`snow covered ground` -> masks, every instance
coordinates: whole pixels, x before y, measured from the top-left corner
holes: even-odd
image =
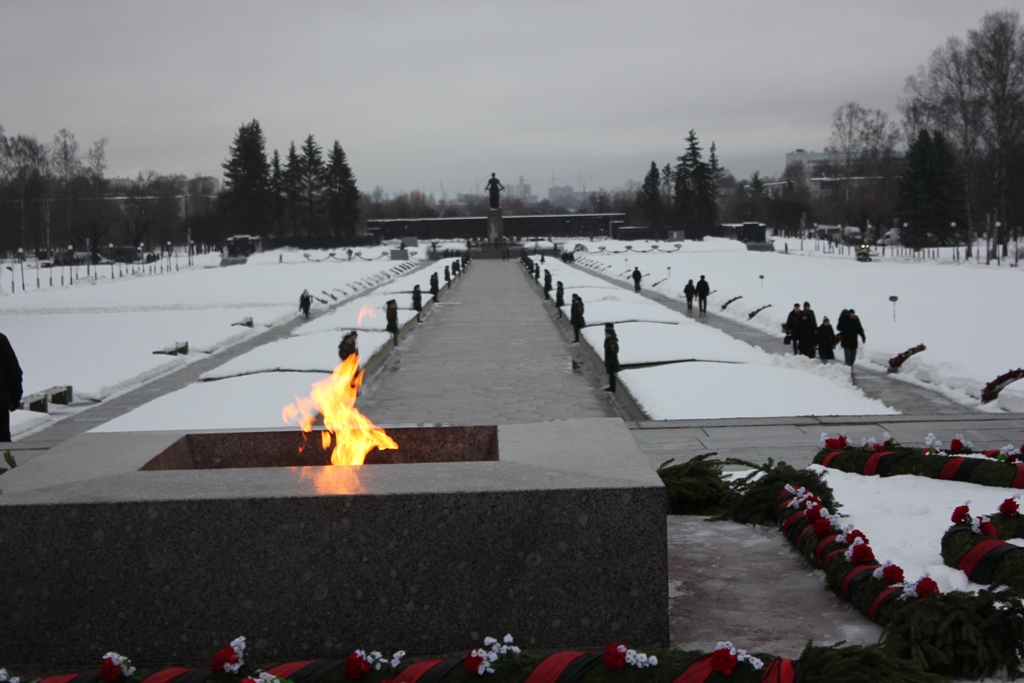
[[[701,242],[672,243],[599,241],[582,243],[589,252],[577,254],[577,262],[624,281],[635,266],[644,273],[644,286],[679,299],[687,280],[705,275],[713,290],[708,309],[781,338],[781,327],[794,303],[810,302],[819,320],[827,315],[835,325],[841,309],[855,308],[864,326],[867,340],[861,347],[859,363],[871,363],[884,369],[889,358],[923,342],[928,349],[906,361],[899,378],[929,384],[965,405],[977,405],[984,385],[1004,372],[1024,366],[1019,339],[1024,332],[1024,317],[1014,314],[1006,303],[1024,298],[1024,273],[1004,259],[1002,267],[952,260],[953,249],[940,250],[939,259],[915,260],[908,255],[880,257],[869,263],[857,263],[849,249],[844,254],[816,252],[814,240],[804,240],[802,251],[799,239],[777,240],[775,253],[747,251],[744,245],[731,240],[708,238]],[[1012,386],[992,409],[1024,410],[1024,389]],[[722,312],[721,304],[737,295],[742,297]],[[771,304],[750,321],[747,316],[752,310]],[[895,308],[889,297],[898,296]]]

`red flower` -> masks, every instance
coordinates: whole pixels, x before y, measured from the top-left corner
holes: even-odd
[[[807,522],[813,524],[821,519],[821,514],[822,506],[816,505],[806,510],[805,514],[805,518]]]
[[[227,646],[217,652],[212,659],[210,667],[214,673],[227,673],[223,665],[230,664],[234,664],[238,663],[238,658],[234,648]]]
[[[480,676],[480,666],[484,661],[482,657],[476,654],[475,655],[476,650],[468,652],[464,660],[464,664],[468,672],[473,676]],[[348,667],[348,663],[346,660],[346,674]]]
[[[713,670],[727,676],[731,675],[738,662],[737,656],[730,653],[730,649],[716,649],[712,654],[711,661],[711,665]]]
[[[343,666],[346,676],[351,679],[357,680],[370,671],[371,666],[362,655],[354,652],[346,658]],[[476,671],[474,668],[473,672],[475,675]]]
[[[846,534],[846,542],[852,545],[855,539],[859,538],[863,539],[864,543],[868,543],[868,539],[864,533],[857,529],[855,529]]]
[[[916,587],[916,592],[919,597],[926,597],[933,594],[939,594],[939,589],[935,581],[928,577],[926,577],[919,580]]]
[[[963,442],[957,438],[953,438],[950,443],[949,449],[951,453],[960,453],[963,447]]]
[[[826,448],[837,449],[846,447],[848,444],[846,437],[842,435],[838,435],[840,436],[825,439],[825,444]]]
[[[111,658],[104,658],[103,661],[100,672],[100,676],[102,679],[111,683],[116,683],[119,679],[121,675],[121,669],[120,665],[115,664]]]
[[[984,522],[979,525],[979,530],[981,535],[986,536],[998,537],[998,532],[995,526],[990,522]]]
[[[1012,454],[1007,456],[1006,461],[1006,462],[1011,463],[1016,463],[1018,459],[1018,455]]]
[[[832,530],[831,521],[821,518],[820,518],[812,524],[813,532],[817,538],[821,539],[831,534]]]
[[[883,444],[879,444],[875,443],[872,447],[875,453],[881,452],[885,449],[885,445]]]
[[[998,511],[1002,516],[1007,517],[1018,514],[1019,512],[1019,505],[1014,498],[1006,498],[1000,505]]]
[[[882,573],[882,581],[887,584],[892,584],[903,583],[905,579],[903,570],[897,565],[892,564],[883,568]]]
[[[852,547],[851,558],[851,562],[855,564],[862,564],[876,560],[875,559],[873,552],[869,545],[863,543]]]
[[[969,507],[966,505],[961,505],[956,507],[951,516],[951,521],[955,524],[970,523]]]
[[[625,650],[627,649],[624,643],[610,643],[605,646],[604,664],[607,669],[613,671],[621,670],[625,665]],[[622,651],[619,650],[621,645]]]

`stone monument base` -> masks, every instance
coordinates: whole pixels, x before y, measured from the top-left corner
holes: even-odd
[[[504,237],[502,211],[500,208],[496,209],[488,209],[488,240],[493,243],[498,238]]]

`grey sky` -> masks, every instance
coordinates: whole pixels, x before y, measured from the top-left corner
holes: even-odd
[[[642,179],[653,159],[661,166],[682,153],[687,132],[693,127],[706,149],[715,140],[722,164],[738,176],[781,173],[785,153],[799,147],[820,150],[827,142],[832,111],[848,99],[895,114],[904,81],[950,35],[966,36],[988,10],[1019,9],[1024,3],[952,0],[829,2],[706,0],[699,2],[504,2],[480,0],[461,2],[304,2],[0,0],[0,123],[7,134],[26,133],[47,141],[61,128],[68,128],[84,147],[106,135],[110,175],[133,176],[140,171],[218,175],[238,125],[255,118],[261,122],[270,152],[313,135],[325,149],[339,139],[364,192],[378,184],[388,190],[473,191],[494,171],[507,186],[523,175],[541,197],[551,184],[614,188]]]

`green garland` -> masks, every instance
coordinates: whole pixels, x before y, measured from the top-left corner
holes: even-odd
[[[747,475],[732,482],[732,492],[725,510],[716,520],[727,519],[738,523],[759,525],[777,521],[776,505],[779,493],[787,484],[797,487],[801,486],[818,496],[824,506],[835,512],[838,507],[831,489],[820,474],[809,470],[799,470],[784,462],[775,463],[770,457],[764,465],[757,465],[748,461],[730,458],[725,461],[726,464],[746,466],[755,470]]]
[[[924,454],[918,449],[901,448],[896,451],[904,454],[884,471],[877,473],[885,477],[909,474],[937,479],[944,466],[955,456],[940,454]],[[995,461],[986,458],[979,461],[970,473],[966,481],[977,484],[996,487],[1012,487],[1017,470],[1014,464]],[[842,450],[830,460],[828,467],[849,473],[861,474],[869,458],[874,454],[873,450],[857,447]],[[836,451],[825,447],[814,456],[813,463],[820,465],[826,456]]]
[[[668,514],[688,515],[717,513],[721,511],[723,505],[730,495],[730,488],[722,478],[722,462],[708,459],[718,454],[713,452],[699,455],[686,462],[670,465],[675,459],[670,459],[661,465],[657,471],[666,488],[668,508]]]

